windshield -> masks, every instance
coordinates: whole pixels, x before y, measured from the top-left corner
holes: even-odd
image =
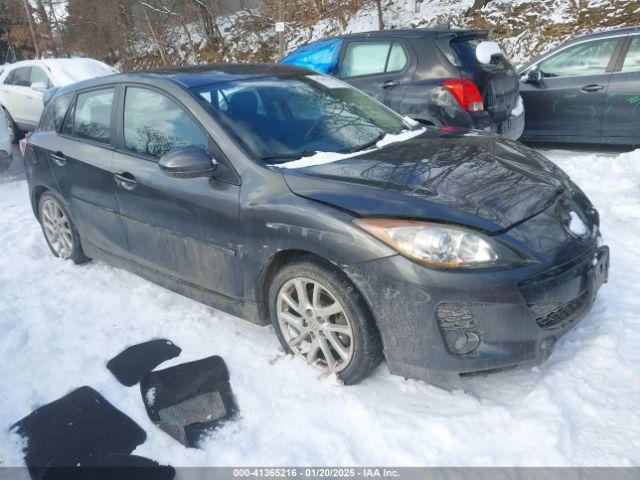
[[[196,96],[210,108],[223,126],[256,157],[271,164],[275,164],[310,155],[318,151],[346,153],[366,148],[388,134],[412,128],[400,116],[365,94],[334,78],[320,75],[300,75],[289,77],[264,77],[220,83],[192,89]]]

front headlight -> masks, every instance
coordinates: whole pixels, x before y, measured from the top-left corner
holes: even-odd
[[[460,227],[433,223],[414,221],[375,219],[365,219],[354,221],[360,227],[396,250],[401,254],[415,261],[430,267],[443,268],[479,268],[507,266],[515,266],[523,263],[523,259],[508,247],[485,235]]]

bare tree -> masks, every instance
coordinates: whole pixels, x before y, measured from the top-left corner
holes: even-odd
[[[143,15],[150,32],[156,48],[160,56],[162,62],[164,66],[169,65],[169,62],[167,53],[156,28],[153,22],[149,13],[149,10],[153,10],[157,12],[158,8],[153,6],[147,2],[139,0],[138,3],[142,8]]]

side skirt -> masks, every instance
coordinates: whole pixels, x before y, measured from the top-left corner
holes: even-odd
[[[82,246],[87,256],[126,270],[176,293],[243,319],[255,324],[263,326],[270,324],[269,320],[260,315],[258,303],[247,301],[242,301],[228,297],[190,283],[107,252],[82,239]]]

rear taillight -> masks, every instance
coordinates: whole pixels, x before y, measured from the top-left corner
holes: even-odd
[[[443,86],[448,89],[458,102],[466,111],[473,112],[483,111],[484,110],[482,97],[476,85],[471,81],[467,79],[451,79],[443,82]]]

